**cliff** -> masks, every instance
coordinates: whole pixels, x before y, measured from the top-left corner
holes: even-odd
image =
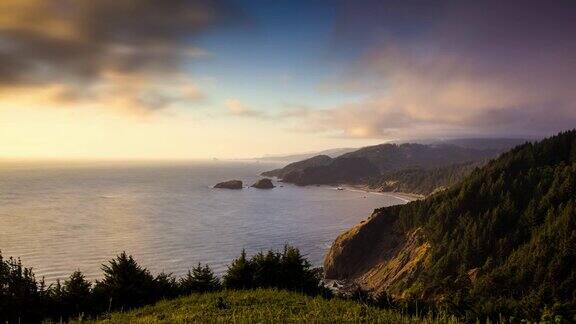
[[[529,143],[517,147],[473,171],[460,182],[446,190],[404,205],[378,209],[365,221],[339,236],[325,258],[324,266],[326,278],[352,281],[375,294],[384,292],[397,298],[417,298],[456,311],[496,316],[503,314],[539,319],[545,311],[576,319],[576,266],[576,150],[576,130],[563,133],[535,144]]]
[[[416,228],[406,232],[400,231],[394,228],[394,217],[388,217],[377,210],[369,219],[340,235],[335,241],[325,258],[324,266],[326,279],[343,279],[352,280],[362,288],[376,295],[381,292],[385,292],[395,297],[402,298],[405,294],[404,287],[411,285],[419,274],[424,268],[424,263],[430,252],[430,244],[426,239],[422,228]]]

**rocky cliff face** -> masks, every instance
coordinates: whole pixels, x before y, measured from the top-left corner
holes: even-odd
[[[259,189],[271,189],[275,187],[271,180],[266,178],[265,179],[261,179],[259,180],[251,186],[251,187]]]
[[[215,185],[214,188],[223,189],[236,189],[234,190],[242,189],[243,185],[243,182],[239,180],[228,180],[230,181],[221,182]]]
[[[352,281],[364,289],[376,293],[384,291],[402,298],[403,291],[399,286],[408,286],[415,278],[417,273],[423,269],[430,247],[420,227],[408,232],[402,232],[395,229],[394,224],[395,218],[376,210],[368,220],[362,222],[353,228],[340,235],[333,244],[324,261],[325,276],[329,279],[335,279]]]

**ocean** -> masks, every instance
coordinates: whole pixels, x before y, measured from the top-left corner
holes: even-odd
[[[247,188],[240,190],[212,189],[213,185],[221,181],[233,179],[243,180],[246,187],[259,179],[258,173],[281,166],[276,163],[198,161],[185,162],[0,162],[0,250],[4,258],[9,256],[20,257],[24,265],[33,267],[37,278],[44,277],[48,283],[68,277],[74,270],[80,270],[91,280],[101,277],[100,265],[123,251],[133,255],[136,260],[155,274],[162,271],[181,276],[199,262],[209,264],[220,276],[226,269],[228,264],[245,249],[249,255],[267,249],[281,249],[284,244],[295,245],[316,266],[322,265],[323,257],[338,234],[367,218],[375,208],[404,203],[393,196],[348,190],[340,190],[327,186],[300,187],[276,182],[277,187],[270,190]]]

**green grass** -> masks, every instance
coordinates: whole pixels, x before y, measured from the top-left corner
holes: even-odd
[[[428,318],[417,318],[393,311],[380,309],[349,300],[333,299],[329,300],[319,297],[310,297],[298,293],[268,289],[244,291],[225,291],[203,294],[196,294],[172,300],[162,301],[154,305],[144,307],[127,312],[116,312],[100,318],[99,322],[114,323],[160,323],[203,322],[271,322],[318,321],[325,322],[332,321],[396,323],[457,323],[457,319],[452,317]]]

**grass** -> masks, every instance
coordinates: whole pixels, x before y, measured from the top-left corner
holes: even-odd
[[[251,322],[309,322],[313,321],[326,322],[330,321],[397,323],[457,323],[456,317],[418,318],[389,310],[380,309],[349,300],[335,299],[328,300],[320,297],[310,297],[298,293],[269,289],[259,289],[244,291],[225,291],[203,294],[196,294],[172,300],[165,300],[153,305],[126,312],[116,312],[100,318],[97,322],[104,323],[172,323],[195,322],[233,322],[238,323]]]

